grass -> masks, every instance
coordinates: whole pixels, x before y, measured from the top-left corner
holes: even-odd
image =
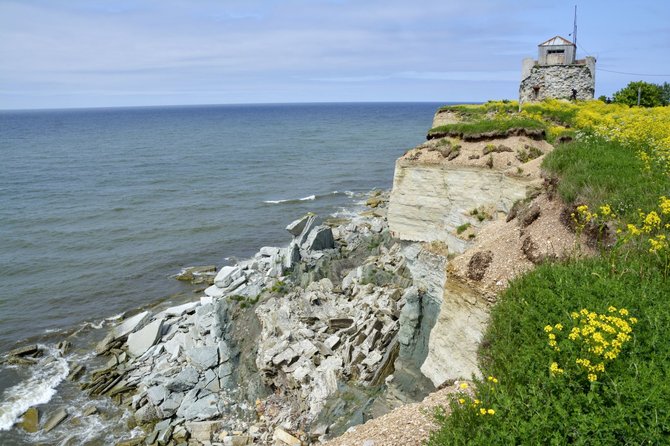
[[[617,215],[616,223],[625,229],[615,246],[595,258],[543,264],[513,281],[492,309],[490,323],[479,351],[483,379],[477,381],[474,400],[462,394],[454,397],[451,416],[437,415],[441,428],[432,435],[427,445],[557,445],[670,444],[670,301],[670,280],[668,276],[668,246],[653,253],[648,240],[656,234],[668,235],[668,215],[659,204],[659,197],[670,195],[670,177],[664,166],[647,163],[639,155],[645,147],[633,147],[623,139],[609,138],[602,128],[597,137],[578,129],[576,141],[559,146],[544,159],[543,168],[559,179],[557,189],[559,195],[569,205],[586,204],[594,213],[607,203]],[[593,339],[589,333],[573,341],[566,337],[577,321],[572,314],[584,308],[602,315],[610,314],[610,307],[624,308],[639,321],[614,360],[594,359],[603,361],[604,369],[591,379],[577,360],[594,354],[578,339]],[[576,106],[568,104],[563,111],[557,102],[535,108],[524,106],[524,111],[562,125],[575,125]],[[559,323],[566,327],[556,352],[544,327]],[[645,232],[641,221],[654,209],[658,210],[661,223],[651,232]],[[636,242],[625,244],[626,226],[632,223],[643,229]]]
[[[456,233],[459,234],[460,234],[467,230],[471,225],[471,223],[467,222],[463,224],[456,227]]]
[[[431,437],[430,445],[588,444],[593,445],[636,444],[666,444],[670,434],[670,405],[667,398],[670,393],[670,345],[667,341],[667,334],[670,330],[670,283],[652,270],[644,270],[648,263],[641,254],[631,258],[617,259],[613,264],[605,258],[555,265],[546,264],[512,283],[492,312],[490,325],[481,350],[484,376],[496,376],[498,385],[486,380],[478,386],[477,396],[482,402],[480,406],[496,410],[493,416],[479,416],[469,402],[464,405],[454,402],[454,415],[441,419],[442,428]],[[609,305],[626,308],[639,320],[632,333],[633,339],[625,345],[619,357],[607,365],[606,371],[597,382],[590,383],[585,376],[555,377],[548,371],[554,353],[547,343],[547,336],[542,327],[560,322],[568,326],[571,312],[586,308],[600,313],[606,312]]]
[[[635,219],[638,209],[647,209],[655,207],[659,196],[670,193],[667,177],[659,170],[644,171],[644,165],[635,152],[616,142],[606,141],[599,138],[591,137],[584,140],[561,145],[545,157],[542,167],[559,176],[558,192],[566,203],[583,203],[592,208],[607,202],[619,216],[627,220]]]
[[[515,116],[505,119],[490,119],[471,122],[464,122],[439,126],[434,128],[429,131],[429,135],[436,134],[458,134],[467,135],[490,132],[499,132],[503,133],[516,128],[539,130],[545,129],[545,124],[541,122],[531,118],[520,116]]]

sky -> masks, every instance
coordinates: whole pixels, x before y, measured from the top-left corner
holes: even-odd
[[[578,6],[578,58],[590,55],[597,57],[596,95],[610,95],[634,79],[657,83],[670,82],[670,4],[669,0],[599,1],[375,0],[0,0],[0,109],[17,109],[199,104],[392,101],[469,102],[517,98],[522,58],[537,57],[537,45],[557,34],[572,39],[574,4]]]

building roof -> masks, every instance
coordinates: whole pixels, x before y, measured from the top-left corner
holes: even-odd
[[[539,46],[556,46],[575,45],[570,41],[558,35],[538,45]]]

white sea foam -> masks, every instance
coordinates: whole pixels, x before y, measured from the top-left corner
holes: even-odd
[[[316,199],[316,195],[312,195],[301,198],[294,199],[272,200],[267,200],[263,201],[264,203],[269,204],[278,204],[294,202],[315,200]]]
[[[14,386],[5,390],[1,396],[0,405],[0,431],[10,429],[21,415],[29,408],[35,405],[47,403],[56,393],[56,388],[67,376],[69,372],[67,361],[58,354],[56,350],[41,346],[48,353],[38,363],[31,367],[31,376]]]

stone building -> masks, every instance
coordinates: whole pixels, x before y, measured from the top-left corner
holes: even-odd
[[[580,60],[576,60],[576,48],[575,44],[560,36],[556,36],[538,45],[538,59],[527,58],[523,60],[521,82],[519,92],[519,103],[537,101],[549,98],[570,99],[593,99],[595,90],[595,58],[589,57]]]

